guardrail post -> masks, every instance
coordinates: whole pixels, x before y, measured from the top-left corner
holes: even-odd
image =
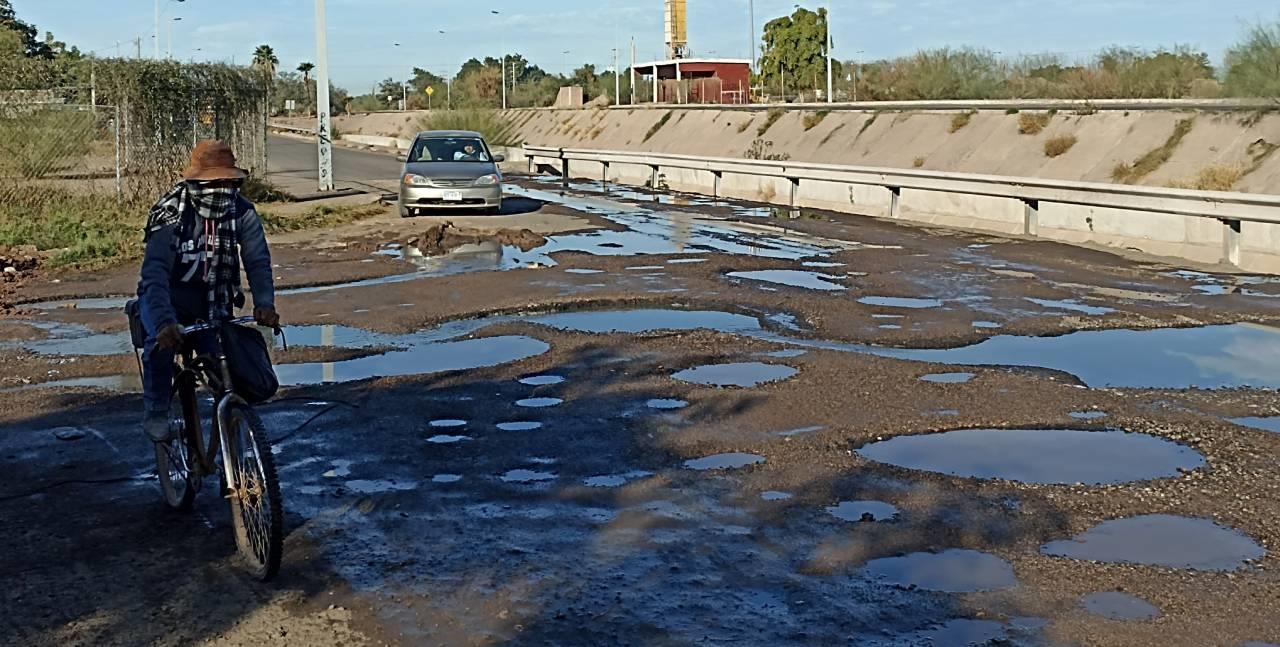
[[[1241,250],[1241,233],[1242,223],[1240,220],[1222,219],[1223,229],[1223,262],[1233,266],[1238,266],[1240,262]]]
[[[657,200],[658,183],[659,173],[659,165],[650,165],[651,171],[651,177],[650,182],[651,194],[656,202]]]
[[[712,171],[713,175],[713,199],[717,201],[721,198],[721,191],[722,173],[719,171]]]
[[[602,178],[601,182],[602,186],[602,190],[604,193],[608,193],[609,187],[608,173],[609,171],[609,162],[603,160],[602,165]]]
[[[562,188],[567,189],[569,188],[569,169],[570,165],[568,159],[562,157],[561,162]]]
[[[898,187],[887,187],[890,193],[890,200],[889,217],[892,219],[896,219],[900,217],[900,201],[901,189]]]
[[[1039,200],[1023,200],[1024,208],[1024,234],[1030,236],[1038,236],[1038,226],[1039,204]]]

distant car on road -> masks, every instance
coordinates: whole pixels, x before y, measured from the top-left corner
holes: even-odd
[[[473,209],[493,213],[501,212],[503,195],[502,176],[497,164],[504,161],[504,156],[492,154],[481,133],[467,131],[426,131],[418,134],[407,156],[402,159],[404,165],[400,183],[399,215],[407,218],[432,209]]]

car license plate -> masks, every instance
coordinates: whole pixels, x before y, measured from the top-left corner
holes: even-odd
[[[443,198],[444,201],[459,202],[463,201],[462,193],[459,191],[445,191]]]

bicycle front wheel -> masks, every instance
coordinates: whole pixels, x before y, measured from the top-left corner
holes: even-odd
[[[154,443],[158,480],[164,499],[171,508],[181,511],[189,511],[192,507],[200,485],[198,462],[199,452],[198,448],[201,423],[196,400],[196,386],[194,378],[189,373],[182,373],[175,381],[171,399],[169,415],[170,441],[163,443]]]
[[[265,427],[256,413],[246,404],[235,402],[228,404],[222,431],[227,468],[233,477],[228,489],[234,532],[238,550],[250,573],[260,581],[268,581],[278,573],[282,556],[283,534],[283,516],[280,489],[270,445],[267,441]]]

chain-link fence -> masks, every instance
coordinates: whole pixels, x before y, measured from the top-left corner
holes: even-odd
[[[27,205],[48,200],[60,195],[112,195],[123,199],[124,170],[122,164],[118,109],[113,107],[54,103],[0,103],[0,201]]]
[[[0,80],[0,203],[40,206],[85,196],[111,197],[122,203],[151,201],[172,185],[188,162],[193,146],[202,139],[223,139],[232,145],[241,167],[264,173],[267,165],[266,135],[268,90],[265,76],[254,70],[220,65],[186,65],[170,62],[116,60],[82,60],[73,65],[30,62],[15,71],[12,79]]]

